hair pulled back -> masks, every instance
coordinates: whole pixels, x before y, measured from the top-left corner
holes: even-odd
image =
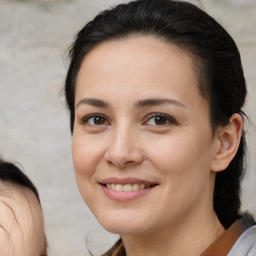
[[[66,102],[70,115],[70,120],[71,134],[73,130],[75,110],[74,106],[76,78],[82,62],[86,54],[97,45],[105,41],[123,39],[134,36],[150,36],[170,43],[191,56],[198,79],[198,85],[202,96],[208,99],[211,113],[210,120],[213,132],[217,127],[226,125],[233,113],[238,113],[243,116],[242,108],[244,104],[246,96],[246,86],[239,51],[234,41],[221,25],[206,13],[195,6],[185,2],[166,0],[138,0],[125,4],[121,4],[112,9],[100,13],[78,33],[69,53],[70,63],[64,87]],[[225,228],[229,227],[239,216],[240,203],[240,185],[244,170],[245,146],[245,137],[243,131],[239,148],[237,154],[225,171],[217,173],[214,192],[214,208],[218,217]]]

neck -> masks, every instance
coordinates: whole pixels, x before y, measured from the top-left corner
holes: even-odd
[[[163,256],[169,255],[176,256],[184,255],[189,256],[198,256],[225,231],[218,219],[213,209],[204,219],[202,216],[196,216],[191,223],[191,219],[186,221],[183,218],[182,223],[178,223],[170,228],[168,229],[163,229],[158,232],[155,231],[151,233],[140,235],[122,235],[122,237],[126,251],[127,256],[137,256],[141,255],[154,256],[154,255]]]

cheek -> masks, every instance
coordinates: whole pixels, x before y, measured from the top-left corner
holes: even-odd
[[[194,177],[198,177],[198,175],[204,173],[207,175],[209,175],[212,158],[212,144],[211,140],[202,140],[200,135],[191,133],[189,136],[184,134],[183,132],[183,136],[175,135],[170,137],[166,137],[154,143],[153,147],[148,147],[153,163],[160,172],[167,178],[171,177],[172,178],[177,177],[177,183],[181,182],[179,179],[187,180],[194,176]]]
[[[176,216],[175,218],[183,213],[187,212],[204,199],[203,198],[209,195],[210,170],[211,156],[211,146],[206,143],[198,144],[194,137],[187,137],[185,136],[181,137],[177,136],[162,141],[158,141],[151,149],[152,162],[156,170],[158,171],[162,178],[163,188],[161,195],[165,200],[157,203],[161,204],[161,209],[166,208],[166,219]]]
[[[95,185],[96,181],[97,169],[98,171],[99,167],[104,160],[104,139],[92,136],[88,136],[82,135],[78,136],[74,133],[72,141],[72,152],[73,162],[76,179],[77,184],[80,191],[84,199],[89,194],[92,192],[92,186]]]
[[[154,159],[154,163],[163,167],[167,167],[167,169],[171,166],[177,166],[185,164],[188,161],[190,161],[191,156],[190,156],[192,152],[190,152],[189,147],[187,147],[188,142],[186,142],[186,138],[182,138],[178,136],[173,135],[168,137],[167,136],[160,139],[154,141],[151,146],[149,145],[147,146],[147,150],[151,156],[150,159]],[[168,170],[172,172],[172,169]],[[195,152],[192,153],[195,154]]]
[[[72,152],[73,162],[75,174],[77,185],[81,195],[89,208],[90,208],[92,212],[95,212],[94,208],[95,204],[95,185],[97,185],[95,177],[97,168],[102,157],[102,153],[100,152],[100,148],[97,141],[93,141],[86,136],[79,136],[73,135],[72,144]]]
[[[84,141],[86,140],[81,137],[78,137],[74,136],[72,142],[72,153],[74,168],[76,175],[91,175],[93,172],[93,167],[95,164],[97,157],[97,152],[95,152],[95,148],[93,143],[89,143]]]

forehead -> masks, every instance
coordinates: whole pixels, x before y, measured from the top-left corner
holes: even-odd
[[[8,182],[6,182],[0,181],[0,196],[1,200],[7,203],[8,202],[14,209],[17,207],[24,207],[24,211],[26,208],[30,208],[34,211],[41,211],[41,207],[39,202],[37,198],[32,191],[28,188]]]
[[[132,36],[120,39],[109,40],[101,43],[87,53],[82,63],[82,66],[91,67],[96,66],[101,69],[99,71],[106,71],[115,72],[118,66],[119,70],[123,68],[127,68],[130,63],[135,70],[139,65],[143,72],[144,68],[150,69],[148,68],[156,69],[157,65],[161,69],[169,69],[168,64],[177,64],[172,66],[172,70],[180,63],[182,67],[185,61],[188,65],[184,69],[188,67],[193,70],[194,65],[193,65],[191,56],[183,50],[172,44],[161,39],[155,38],[151,36]],[[123,69],[122,72],[128,73],[128,69]],[[195,73],[193,73],[194,78],[196,78]],[[112,65],[104,65],[108,63]]]
[[[136,94],[139,90],[143,92],[145,97],[147,92],[160,91],[164,92],[170,89],[172,85],[175,90],[181,94],[188,94],[188,89],[201,96],[196,69],[192,58],[188,53],[168,42],[148,36],[132,36],[124,39],[107,41],[100,44],[94,48],[85,56],[78,74],[76,86],[75,99],[76,103],[82,97],[83,91],[99,94],[105,89],[113,94],[109,89],[113,89],[117,92],[121,87],[128,93]]]
[[[10,240],[13,240],[14,247],[16,247],[20,250],[30,251],[31,250],[34,252],[43,250],[45,237],[44,236],[44,231],[43,216],[40,204],[37,198],[31,190],[27,188],[17,185],[0,181],[0,223],[10,238]]]

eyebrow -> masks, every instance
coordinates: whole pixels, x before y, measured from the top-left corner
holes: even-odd
[[[137,101],[134,105],[137,108],[141,108],[149,106],[158,106],[164,104],[170,104],[182,107],[185,107],[185,105],[178,101],[173,99],[159,98],[148,98],[150,99],[145,99]],[[107,102],[96,98],[85,98],[81,100],[80,100],[76,106],[77,109],[80,105],[89,105],[97,107],[104,108],[110,107],[110,103]]]
[[[158,106],[164,104],[169,104],[176,105],[181,107],[185,107],[185,105],[178,101],[173,99],[159,98],[151,98],[153,99],[149,99],[139,100],[139,101],[135,103],[135,107],[144,108],[142,107],[153,106]]]
[[[110,106],[111,105],[107,102],[99,99],[93,98],[85,98],[81,100],[80,100],[76,106],[77,109],[80,105],[84,105],[84,104],[93,106],[98,107],[105,108]]]

